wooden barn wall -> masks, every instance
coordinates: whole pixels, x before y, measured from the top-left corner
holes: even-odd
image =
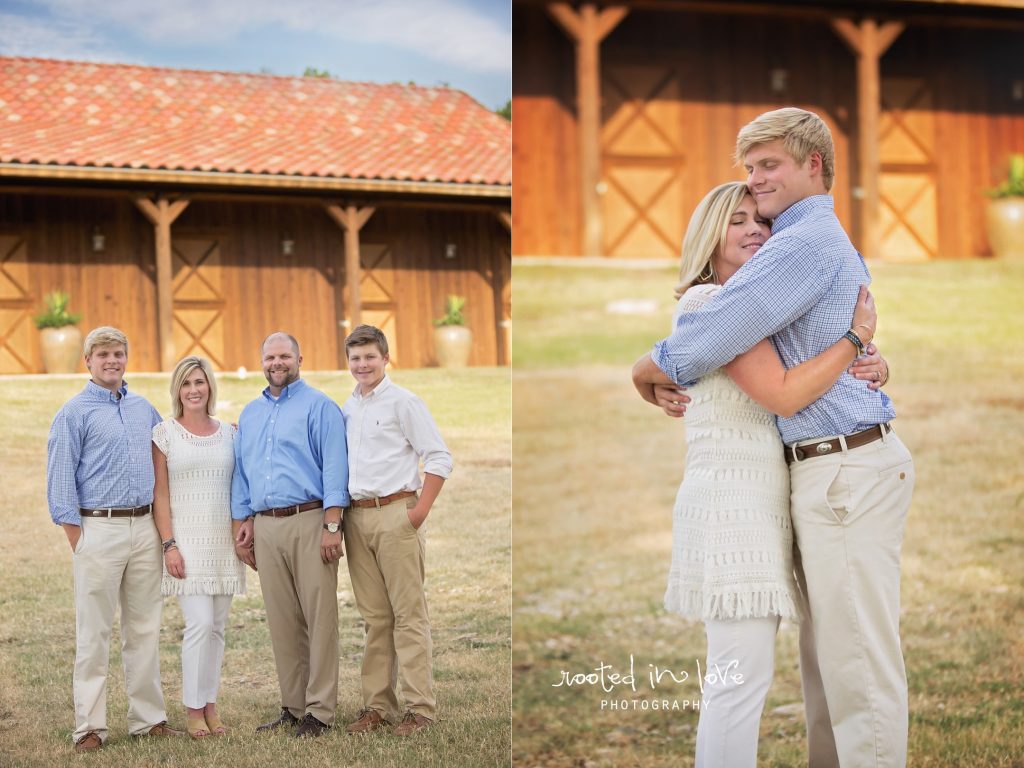
[[[575,254],[580,246],[580,217],[578,142],[575,118],[575,66],[572,46],[542,8],[515,6],[513,10],[513,126],[512,130],[513,200],[512,214],[514,254],[522,255]]]
[[[334,309],[340,285],[342,313],[347,313],[342,232],[320,206],[275,203],[194,200],[171,227],[174,256],[174,320],[176,345],[193,344],[192,335],[204,346],[175,350],[212,356],[222,370],[259,369],[259,342],[272,330],[285,329],[300,339],[306,369],[337,369],[337,333],[345,334]],[[128,197],[101,193],[69,195],[52,194],[0,194],[0,235],[8,245],[23,236],[28,245],[11,258],[27,264],[0,264],[0,325],[22,316],[11,336],[32,371],[41,371],[37,332],[30,321],[48,291],[61,288],[72,294],[71,309],[82,313],[81,330],[107,323],[122,328],[131,340],[131,367],[135,370],[159,370],[153,228]],[[495,365],[507,362],[506,333],[498,324],[507,313],[509,234],[492,213],[390,207],[382,201],[362,232],[365,294],[388,297],[396,363],[404,368],[434,365],[433,319],[442,315],[447,294],[466,296],[465,317],[475,337],[470,365]],[[106,238],[106,250],[98,254],[91,251],[90,234],[98,224]],[[282,256],[280,241],[287,231],[295,242],[293,255]],[[364,322],[385,316],[371,311],[383,303],[364,305]],[[447,243],[456,245],[456,259],[444,257]],[[384,260],[375,271],[367,261],[383,254]]]
[[[602,46],[603,145],[603,177],[606,182],[606,254],[627,257],[676,257],[691,213],[708,190],[722,182],[745,179],[745,172],[732,161],[736,132],[764,111],[793,104],[816,112],[829,124],[834,138],[838,171],[834,191],[837,215],[844,224],[851,225],[850,167],[852,146],[848,140],[855,96],[855,63],[842,42],[821,22],[752,18],[741,24],[732,16],[634,11],[611,33]],[[771,71],[786,71],[785,89],[779,93],[772,90]]]
[[[938,257],[955,258],[989,255],[991,251],[985,231],[984,215],[987,198],[984,191],[1005,180],[1010,154],[1024,152],[1024,92],[1014,98],[1014,87],[1024,90],[1024,32],[993,29],[961,29],[942,27],[909,27],[897,40],[882,61],[883,82],[886,77],[923,82],[934,104],[929,114],[918,113],[904,122],[915,119],[922,127],[917,134],[932,132],[937,203]]]
[[[829,123],[836,145],[837,180],[833,189],[838,216],[857,245],[861,226],[854,196],[858,175],[855,57],[824,21],[751,16],[740,18],[711,14],[633,9],[601,45],[603,120],[601,139],[606,255],[618,257],[674,257],[692,209],[710,187],[744,175],[730,160],[737,129],[764,111],[792,104],[816,111]],[[893,119],[906,118],[901,105],[883,111],[883,175],[883,199],[904,173],[931,179],[931,188],[920,195],[910,187],[901,200],[883,203],[883,220],[891,230],[904,215],[908,231],[933,228],[920,252],[928,257],[951,258],[989,254],[984,225],[985,189],[1003,180],[1009,153],[1024,151],[1024,100],[1013,97],[1014,83],[1024,81],[1023,33],[996,29],[909,26],[880,61],[884,96],[920,81],[929,96],[910,118],[910,142],[923,141],[922,156],[906,166],[892,149]],[[580,244],[573,49],[567,37],[540,8],[513,6],[517,71],[513,86],[514,250],[515,255],[578,255]],[[772,70],[785,70],[787,80],[781,93],[772,89]],[[898,236],[885,242],[899,246]]]
[[[102,196],[68,198],[44,195],[25,195],[0,193],[0,235],[24,237],[27,247],[13,258],[19,263],[4,262],[1,303],[9,319],[12,306],[24,306],[23,318],[8,341],[30,361],[30,372],[42,371],[37,331],[30,318],[42,310],[43,295],[54,290],[65,290],[71,295],[70,310],[83,315],[79,327],[84,334],[95,326],[112,325],[125,331],[129,337],[130,370],[145,371],[159,369],[159,353],[155,315],[156,302],[153,227],[126,201]],[[100,253],[92,252],[90,236],[98,224],[106,238],[106,249]],[[5,358],[4,372],[22,372]],[[15,299],[16,285],[24,289],[25,299]]]

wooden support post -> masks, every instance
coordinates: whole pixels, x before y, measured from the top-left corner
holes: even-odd
[[[501,210],[496,210],[495,213],[499,221],[506,230],[511,233],[512,225],[511,214],[509,211]]]
[[[592,2],[584,3],[577,12],[567,2],[555,2],[547,10],[575,44],[580,184],[582,211],[582,250],[585,255],[603,256],[603,220],[598,186],[601,180],[600,128],[601,124],[600,73],[600,43],[626,16],[628,9],[621,6],[607,6],[599,10]]]
[[[881,257],[880,206],[879,184],[881,169],[879,155],[879,128],[881,104],[880,89],[880,59],[905,28],[905,23],[891,21],[880,25],[873,19],[862,19],[858,25],[849,19],[833,19],[832,28],[855,54],[857,61],[858,110],[858,153],[860,165],[859,185],[862,191],[860,203],[861,215],[861,251],[866,258]]]
[[[348,293],[347,332],[338,334],[339,344],[338,352],[339,368],[344,369],[346,360],[344,348],[344,337],[361,323],[361,301],[360,288],[361,278],[360,241],[359,234],[361,229],[375,212],[375,207],[358,208],[352,204],[343,208],[335,204],[328,204],[324,207],[332,218],[344,232],[345,272]],[[342,315],[338,313],[339,323]]]
[[[134,200],[139,209],[154,226],[157,291],[158,335],[160,350],[160,368],[163,372],[172,370],[176,363],[176,354],[173,339],[173,311],[171,226],[188,205],[190,200],[180,198],[172,203],[158,196],[155,201],[141,197]]]

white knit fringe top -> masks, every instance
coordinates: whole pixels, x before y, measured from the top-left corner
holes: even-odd
[[[793,574],[789,486],[789,474],[774,416],[746,396],[721,369],[708,373],[686,392],[692,398],[685,413],[687,445],[685,476],[678,493],[674,509],[672,560],[665,600],[666,609],[697,620],[778,617],[799,620],[798,593]],[[720,286],[702,285],[690,287],[680,299],[673,320],[673,328],[680,313],[698,310],[718,292]]]
[[[176,579],[164,571],[160,589],[163,595],[212,595],[241,594],[245,592],[245,567],[234,553],[230,507],[231,483],[235,464],[233,442],[238,432],[230,424],[220,423],[217,431],[211,436],[195,436],[173,419],[168,419],[153,427],[152,441],[167,458],[172,531],[184,562],[186,579]]]

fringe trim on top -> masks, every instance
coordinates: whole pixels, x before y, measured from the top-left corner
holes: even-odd
[[[786,589],[748,590],[710,595],[707,601],[699,591],[681,589],[674,584],[668,587],[664,600],[665,609],[692,619],[707,620],[729,620],[777,616],[796,622],[802,621],[803,615],[793,593]]]
[[[245,578],[227,577],[187,578],[183,580],[164,575],[161,582],[161,595],[166,596],[173,596],[245,594]]]

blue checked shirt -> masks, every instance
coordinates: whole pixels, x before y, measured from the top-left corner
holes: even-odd
[[[128,391],[122,382],[120,398],[90,380],[83,391],[68,401],[55,416],[49,435],[47,449],[47,491],[50,514],[56,524],[81,524],[80,509],[129,508],[150,504],[153,500],[154,478],[151,449],[152,427],[161,421],[161,416],[147,400]]]
[[[231,509],[233,519],[243,520],[263,510],[300,504],[313,500],[323,500],[325,507],[347,507],[350,502],[348,487],[348,465],[345,424],[340,407],[325,394],[299,379],[283,389],[279,398],[274,399],[266,387],[261,396],[247,405],[240,416],[238,437],[234,442],[236,465],[232,480]]]
[[[849,329],[860,285],[871,283],[867,267],[836,218],[831,196],[819,195],[803,199],[783,212],[773,223],[773,234],[761,249],[729,279],[717,296],[700,310],[682,315],[673,335],[655,345],[651,358],[670,378],[684,386],[727,363],[769,336],[787,369],[822,353]],[[776,418],[783,441],[788,444],[826,436],[849,434],[890,420],[896,415],[891,401],[883,392],[869,390],[865,384],[844,372],[825,395],[790,418]]]

